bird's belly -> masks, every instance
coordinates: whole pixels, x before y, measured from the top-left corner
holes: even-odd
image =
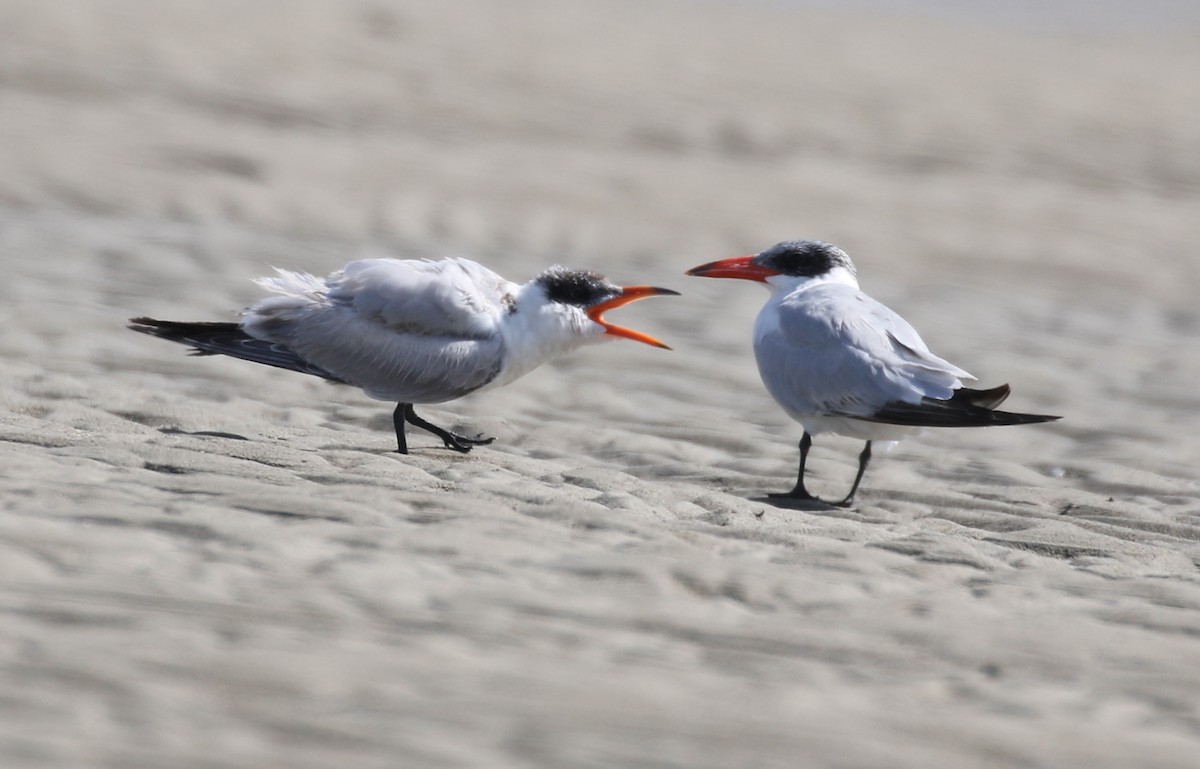
[[[867,421],[851,417],[837,416],[802,415],[790,414],[796,421],[800,422],[806,432],[813,436],[825,433],[862,440],[881,441],[896,441],[917,435],[923,430],[919,427],[905,426]]]
[[[500,363],[490,346],[467,340],[440,342],[430,339],[403,350],[343,350],[322,355],[319,360],[348,383],[361,388],[370,397],[381,400],[418,404],[435,404],[450,401],[479,390],[495,379],[500,369]]]

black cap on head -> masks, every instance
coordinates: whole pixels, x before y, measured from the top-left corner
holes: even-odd
[[[819,241],[803,240],[781,242],[761,252],[753,258],[753,262],[772,269],[782,274],[797,277],[814,277],[826,274],[834,268],[841,266],[856,275],[856,269],[847,254],[839,248],[831,244]]]
[[[583,307],[591,306],[621,293],[621,289],[608,282],[603,275],[595,272],[571,269],[557,266],[547,270],[536,278],[536,282],[542,286],[551,301]]]

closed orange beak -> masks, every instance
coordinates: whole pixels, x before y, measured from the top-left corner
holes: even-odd
[[[779,274],[777,271],[751,263],[755,256],[739,256],[724,259],[700,265],[687,271],[686,275],[716,278],[730,278],[743,279],[764,282],[767,278]]]

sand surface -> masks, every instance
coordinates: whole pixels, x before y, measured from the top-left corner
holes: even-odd
[[[756,3],[537,0],[213,2],[0,2],[0,716],[2,767],[689,767],[1195,767],[1200,753],[1200,394],[1200,246],[1200,55],[1194,27],[1069,31],[866,9],[844,12]],[[518,281],[555,262],[600,269],[617,281],[671,285],[685,296],[630,305],[619,318],[674,345],[672,353],[626,342],[582,350],[504,389],[424,411],[430,419],[499,438],[464,457],[415,432],[410,457],[393,454],[389,405],[314,379],[231,360],[189,359],[181,348],[124,330],[130,315],[222,321],[258,296],[250,280],[276,265],[326,274],[353,257],[470,255]],[[992,384],[1011,382],[1013,409],[1064,414],[1058,425],[928,434],[875,459],[855,510],[785,510],[760,499],[792,483],[799,431],[761,389],[748,340],[761,288],[683,277],[686,267],[801,236],[835,241],[857,260],[864,289],[903,312],[936,351]],[[813,449],[812,487],[832,497],[848,487],[859,445],[834,437]]]

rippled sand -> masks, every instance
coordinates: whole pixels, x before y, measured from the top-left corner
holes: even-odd
[[[695,2],[429,2],[0,3],[0,357],[0,609],[0,763],[14,767],[1192,767],[1200,750],[1200,505],[1197,499],[1200,233],[1199,55],[1187,31],[1084,37],[894,16]],[[276,265],[325,273],[360,255],[384,252],[405,256],[471,255],[517,281],[556,261],[685,292],[620,310],[620,321],[667,340],[672,353],[624,342],[583,350],[504,389],[422,412],[435,421],[497,436],[497,443],[462,457],[415,431],[409,457],[394,455],[389,405],[313,379],[230,360],[187,358],[183,349],[124,330],[128,316],[226,320],[258,294],[249,280]],[[856,258],[864,288],[908,317],[936,351],[992,384],[1012,383],[1012,409],[1064,414],[1057,425],[927,434],[875,459],[855,510],[781,510],[761,498],[792,483],[799,432],[761,389],[748,340],[761,288],[683,277],[686,267],[798,236],[832,240]],[[849,486],[859,445],[832,438],[814,448],[812,488],[834,497]]]

